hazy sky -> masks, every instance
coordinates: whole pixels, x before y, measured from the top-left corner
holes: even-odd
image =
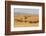
[[[39,9],[30,9],[18,8],[14,8],[14,14],[33,14],[38,15],[39,13]]]

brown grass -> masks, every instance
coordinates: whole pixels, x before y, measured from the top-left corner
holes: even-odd
[[[38,16],[36,15],[17,15],[15,16],[14,17],[14,23],[15,25],[13,26],[18,27],[29,27],[34,26],[38,26],[38,21],[39,23]]]

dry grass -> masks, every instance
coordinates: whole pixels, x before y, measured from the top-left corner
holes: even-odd
[[[15,16],[14,17],[14,26],[17,27],[27,27],[38,26],[38,22],[36,21],[38,21],[38,16],[36,15],[17,15]],[[32,24],[31,22],[30,24],[29,21],[32,21]],[[21,20],[22,21],[17,21],[17,20]],[[36,23],[34,23],[33,22],[37,22]],[[26,18],[25,19],[25,17],[26,17]]]

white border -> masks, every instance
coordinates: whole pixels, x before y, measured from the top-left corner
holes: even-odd
[[[21,31],[32,30],[42,30],[42,7],[40,6],[28,6],[16,5],[11,5],[11,31]],[[23,8],[34,9],[39,9],[39,26],[37,27],[18,27],[14,28],[14,8]]]

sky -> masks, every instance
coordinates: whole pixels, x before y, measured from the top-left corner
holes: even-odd
[[[32,9],[20,8],[14,8],[14,12],[15,16],[17,14],[31,14],[38,15],[39,13],[39,9]]]

